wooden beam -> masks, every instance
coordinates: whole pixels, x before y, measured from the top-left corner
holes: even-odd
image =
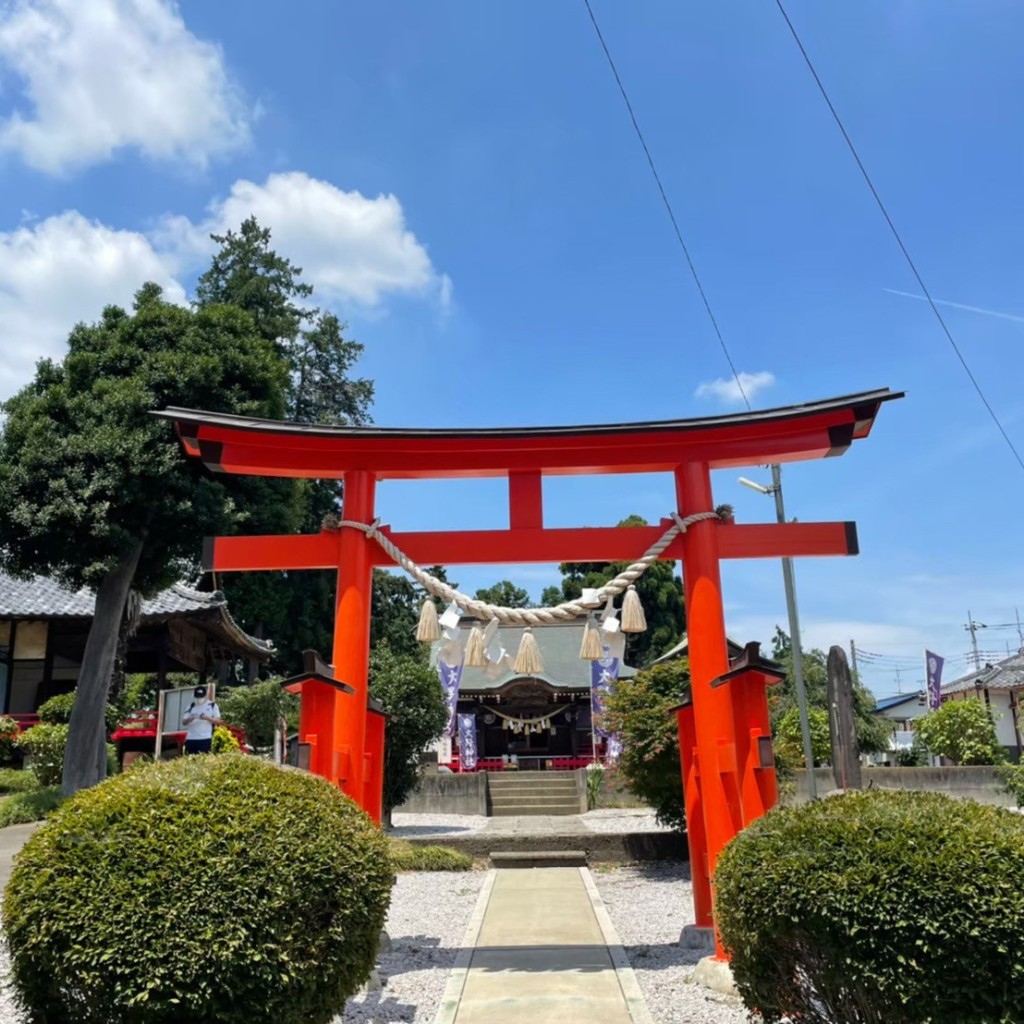
[[[510,528],[514,530],[523,529],[542,529],[543,523],[542,478],[539,470],[509,472],[509,488]]]

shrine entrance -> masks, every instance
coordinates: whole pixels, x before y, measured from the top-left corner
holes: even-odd
[[[719,567],[721,559],[857,554],[856,525],[848,522],[738,525],[715,510],[710,471],[838,456],[869,435],[882,404],[903,395],[884,389],[797,406],[699,419],[586,426],[490,429],[410,429],[299,424],[172,408],[154,414],[173,422],[186,453],[216,472],[344,480],[342,520],[314,535],[210,538],[204,550],[204,568],[215,571],[334,569],[338,574],[332,672],[345,687],[317,686],[316,711],[306,716],[304,742],[310,746],[310,769],[335,783],[379,819],[382,744],[368,721],[367,686],[372,568],[400,565],[431,591],[471,615],[494,616],[507,626],[571,619],[604,606],[608,594],[571,603],[552,619],[550,609],[493,609],[438,584],[418,566],[573,561],[631,561],[644,551],[636,576],[655,559],[682,560],[693,702],[678,711],[697,925],[712,925],[712,882],[717,856],[738,831],[769,808],[775,792],[762,670],[752,662],[739,676],[729,668]],[[509,529],[443,532],[397,532],[375,520],[375,487],[380,479],[506,477],[509,496]],[[543,478],[555,475],[650,473],[672,473],[675,481],[676,509],[656,527],[549,529],[543,525]]]

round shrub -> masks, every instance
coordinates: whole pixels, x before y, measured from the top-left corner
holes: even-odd
[[[1006,810],[933,794],[877,791],[843,796],[800,807],[773,811],[738,835],[720,857],[716,871],[716,917],[724,946],[731,952],[733,973],[743,1001],[769,1024],[788,1019],[808,1024],[994,1024],[1020,1020],[1024,990],[1024,818]]]
[[[42,722],[21,733],[17,744],[31,757],[28,766],[42,787],[59,785],[62,778],[64,757],[69,727],[64,724],[54,724]]]
[[[133,770],[74,796],[33,835],[20,854],[6,892],[2,921],[12,956],[12,976],[20,1001],[34,1020],[88,1024],[177,1024],[181,1022],[326,1024],[371,971],[393,881],[386,840],[354,803],[321,778],[249,757],[228,754],[182,758]]]
[[[0,716],[0,766],[9,767],[17,760],[17,741],[19,733],[19,726],[17,721],[7,716]]]
[[[41,704],[38,709],[39,722],[50,724],[69,724],[75,700],[75,691],[53,696]],[[119,717],[118,708],[108,703],[105,707],[105,722],[108,733],[112,732],[117,728]]]
[[[235,735],[228,729],[222,726],[217,726],[213,731],[211,748],[211,752],[216,754],[240,751],[241,746]]]

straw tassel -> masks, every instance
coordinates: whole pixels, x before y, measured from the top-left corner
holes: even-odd
[[[536,639],[528,626],[524,631],[513,670],[519,675],[535,675],[543,672],[543,665]]]
[[[436,603],[428,597],[422,607],[416,633],[416,640],[422,642],[433,642],[440,639],[440,633]]]
[[[630,584],[624,596],[621,615],[621,630],[626,633],[640,633],[648,629],[642,604],[634,586]]]
[[[486,668],[488,664],[485,653],[485,648],[483,632],[479,626],[472,626],[467,641],[465,650],[464,667]]]
[[[600,660],[603,656],[603,647],[598,629],[594,625],[589,616],[586,622],[579,656],[581,660]]]

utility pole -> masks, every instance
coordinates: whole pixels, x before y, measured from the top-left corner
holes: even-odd
[[[896,675],[897,687],[897,693],[900,694],[902,693],[901,682],[901,670],[897,667],[895,671]]]
[[[857,654],[855,642],[852,638],[850,642],[851,666],[855,682],[859,680],[857,661]]]
[[[1024,631],[1022,628],[1021,620],[1019,610],[1015,608],[1015,613],[1019,643],[1019,652],[1024,653]]]
[[[973,657],[976,671],[981,671],[981,662],[979,650],[977,642],[977,630],[987,628],[985,624],[974,622],[969,609],[968,613],[969,623],[963,628],[971,634]]]

